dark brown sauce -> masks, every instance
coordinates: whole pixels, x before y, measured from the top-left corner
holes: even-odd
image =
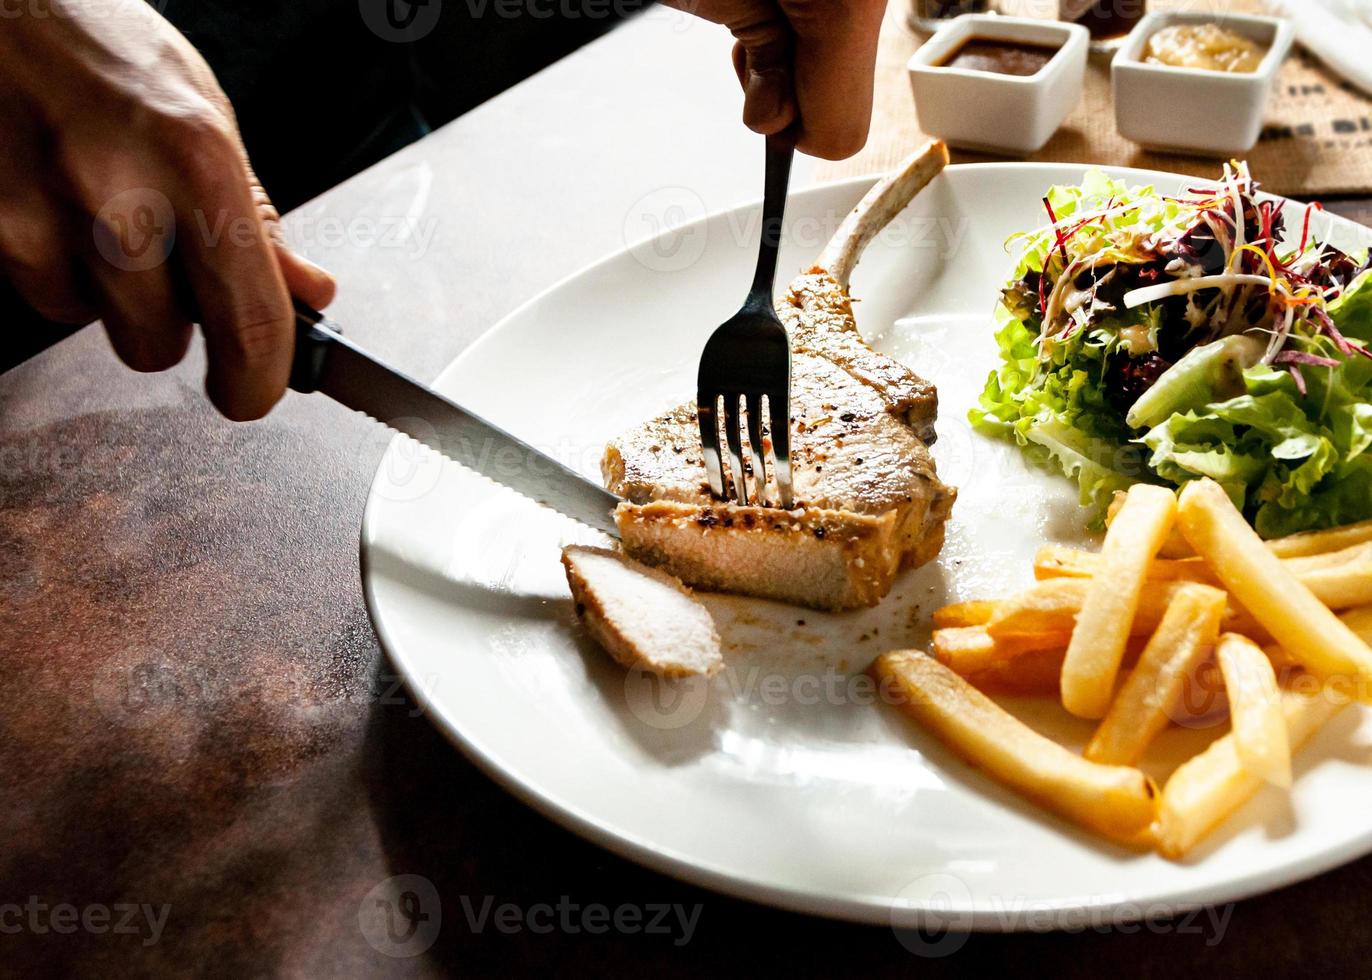
[[[1084,0],[1059,0],[1060,19],[1073,21],[1087,27],[1092,37],[1097,40],[1111,40],[1125,36],[1141,21],[1146,11],[1146,0],[1095,0],[1091,2]]]
[[[1059,50],[1057,46],[974,37],[969,38],[940,62],[938,66],[1018,76],[1032,76],[1042,69]]]

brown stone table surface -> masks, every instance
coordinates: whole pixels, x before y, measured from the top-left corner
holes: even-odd
[[[100,331],[88,328],[0,378],[0,637],[4,698],[0,711],[0,975],[219,976],[525,975],[878,974],[955,970],[1072,977],[1186,975],[1197,956],[1217,976],[1327,972],[1365,975],[1372,908],[1372,860],[1227,908],[1222,931],[1200,921],[1069,935],[972,936],[942,959],[918,958],[888,929],[846,925],[770,910],[687,886],[623,861],[559,828],[507,795],[452,748],[408,699],[378,646],[362,600],[357,557],[360,514],[386,439],[366,421],[321,398],[289,397],[265,422],[237,426],[218,419],[201,396],[199,352],[166,376],[138,376],[116,364]],[[360,341],[421,377],[432,377],[487,326],[556,279],[652,230],[643,223],[668,193],[711,211],[757,195],[755,143],[735,124],[738,102],[726,65],[727,41],[716,29],[657,12],[613,34],[292,214],[291,238],[341,277],[336,315]],[[493,905],[702,905],[689,943],[674,935],[472,927],[488,898]],[[420,876],[423,908],[442,905],[436,941],[418,956],[363,929],[358,914],[409,900],[392,876]],[[1331,209],[1369,222],[1367,201],[1342,201]]]

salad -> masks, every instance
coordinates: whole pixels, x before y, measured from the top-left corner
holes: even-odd
[[[1045,225],[1007,242],[1020,259],[995,311],[1001,364],[991,375],[970,420],[978,429],[1012,439],[1040,461],[1076,478],[1098,524],[1113,493],[1139,481],[1178,486],[1203,476],[1216,480],[1265,538],[1372,518],[1372,278],[1367,249],[1348,253],[1311,235],[1313,210],[1262,197],[1245,164],[1233,163],[1215,187],[1194,187],[1175,197],[1089,173],[1081,185],[1052,187],[1044,199]]]

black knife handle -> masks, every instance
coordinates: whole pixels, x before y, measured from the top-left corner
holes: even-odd
[[[297,300],[295,304],[296,318],[296,335],[294,356],[288,385],[291,389],[303,393],[310,393],[317,390],[321,379],[327,355],[337,336],[343,332],[337,324],[309,306]]]

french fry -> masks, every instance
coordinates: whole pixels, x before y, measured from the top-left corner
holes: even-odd
[[[1193,726],[1200,724],[1217,724],[1228,717],[1228,703],[1219,669],[1212,659],[1207,659],[1193,671],[1184,675],[1182,694],[1168,717],[1178,724]],[[997,669],[968,678],[984,691],[983,678],[999,679],[1002,674],[1010,675],[1012,666],[1028,662],[1022,658]],[[1035,681],[1029,686],[1034,694],[1051,694],[1056,689]],[[1121,687],[1132,671],[1127,654],[1121,670]],[[1138,643],[1141,638],[1131,638],[1131,646]],[[1016,693],[1007,687],[1004,693]],[[997,687],[994,693],[1002,693]]]
[[[1372,543],[1361,543],[1337,550],[1321,552],[1316,554],[1283,558],[1286,567],[1299,577],[1304,573],[1320,569],[1326,569],[1346,566],[1359,563],[1372,556]]]
[[[1065,632],[1022,635],[999,640],[991,636],[984,626],[938,628],[932,633],[934,653],[939,661],[963,676],[979,673],[1009,662],[1027,653],[1045,650],[1065,650],[1071,635]]]
[[[1372,542],[1372,519],[1362,522],[1325,530],[1299,533],[1265,542],[1267,547],[1280,558],[1292,558],[1317,555],[1343,550],[1355,545]],[[1170,559],[1183,559],[1195,557],[1195,550],[1177,526],[1159,550],[1159,557]],[[1107,512],[1107,525],[1111,524],[1123,505],[1125,493],[1117,491]]]
[[[1021,652],[1011,658],[995,660],[982,669],[974,671],[959,670],[958,659],[940,660],[966,678],[980,690],[990,693],[1017,696],[1059,696],[1061,667],[1070,637],[1063,635],[1055,647]],[[1214,715],[1225,706],[1222,681],[1210,682],[1208,676],[1203,684],[1190,682],[1194,680],[1189,678],[1183,713],[1187,718],[1202,718]],[[1131,637],[1124,659],[1126,667],[1134,663],[1145,645],[1146,637]]]
[[[1035,578],[1041,581],[1060,577],[1079,578],[1092,578],[1103,567],[1100,554],[1055,544],[1046,544],[1036,554],[1034,568]],[[1158,558],[1149,564],[1148,579],[1155,581],[1191,581],[1213,584],[1217,583],[1215,576],[1203,562],[1196,558],[1178,560]]]
[[[1025,697],[1032,696],[1060,697],[1060,675],[1068,638],[1064,637],[1056,648],[1025,652],[1011,659],[1002,660],[983,670],[962,675],[978,689],[990,694]],[[1185,719],[1210,718],[1226,708],[1222,681],[1210,679],[1203,674],[1198,678],[1188,678],[1187,692],[1181,712]],[[1146,637],[1132,637],[1125,654],[1124,666],[1133,665],[1143,648]]]
[[[1195,551],[1186,540],[1178,528],[1174,526],[1163,543],[1158,552],[1159,557],[1165,559],[1180,559],[1195,558]],[[1108,509],[1106,519],[1107,527],[1112,524],[1123,505],[1127,495],[1125,491],[1117,491],[1114,496]]]
[[[1244,767],[1238,755],[1234,734],[1230,733],[1216,740],[1206,750],[1180,766],[1165,783],[1155,833],[1158,849],[1166,858],[1179,859],[1222,821],[1251,797],[1263,784],[1263,780]],[[1324,725],[1349,703],[1348,699],[1326,684],[1309,693],[1288,689],[1281,692],[1281,704],[1292,752],[1297,751]]]
[[[1043,581],[1059,578],[1090,578],[1095,575],[1099,567],[1098,555],[1084,550],[1051,543],[1040,547],[1036,553],[1034,564],[1034,575],[1036,580]]]
[[[1372,605],[1368,605],[1343,612],[1340,618],[1347,626],[1365,642],[1372,644]]]
[[[1247,638],[1236,634],[1224,634],[1217,645],[1216,655],[1223,677],[1231,713],[1232,735],[1238,759],[1247,771],[1277,786],[1288,789],[1291,785],[1291,754],[1276,676],[1272,663],[1259,647]]]
[[[1286,560],[1282,563],[1323,602],[1334,610],[1372,603],[1372,545],[1358,545],[1342,551]],[[1035,577],[1042,581],[1060,577],[1091,578],[1103,567],[1100,555],[1051,543],[1040,548],[1035,559]],[[1194,581],[1209,584],[1220,584],[1213,571],[1200,559],[1173,560],[1157,559],[1148,568],[1148,581]]]
[[[1207,658],[1184,677],[1183,693],[1170,716],[1176,723],[1190,725],[1212,719],[1218,721],[1221,716],[1227,716],[1229,706],[1220,669],[1212,658]]]
[[[1353,561],[1296,571],[1296,578],[1307,586],[1318,599],[1331,609],[1340,610],[1372,603],[1372,555]],[[1307,559],[1291,559],[1286,565]],[[1317,556],[1323,558],[1331,556]]]
[[[1294,669],[1302,669],[1302,665],[1282,648],[1276,644],[1268,644],[1262,648],[1264,653],[1268,658],[1275,672],[1279,674]]]
[[[967,680],[984,693],[1012,696],[1059,696],[1061,665],[1065,655],[1066,639],[1059,648],[1029,652],[1013,659],[999,663],[983,671],[967,676]]]
[[[1126,643],[1131,631],[1150,565],[1173,524],[1177,506],[1176,496],[1168,489],[1140,483],[1130,489],[1113,525],[1108,532],[1101,553],[1101,564],[1111,570],[1111,575],[1092,579],[1076,623],[1064,662],[1061,683],[1062,702],[1069,712],[1083,718],[1102,718],[1107,712]]]
[[[933,613],[933,623],[936,628],[948,628],[980,626],[988,622],[994,614],[996,605],[995,600],[973,600],[944,606]]]
[[[1355,545],[1372,542],[1372,519],[1358,523],[1322,531],[1306,532],[1268,541],[1267,546],[1280,557],[1291,558],[1339,551]]]
[[[1154,819],[1156,788],[1145,774],[1131,767],[1101,765],[1084,759],[1024,725],[964,679],[930,657],[916,651],[892,651],[881,655],[871,668],[884,689],[898,695],[903,709],[966,761],[982,769],[1040,805],[1101,834],[1127,843],[1138,843]]]
[[[1364,696],[1372,690],[1372,649],[1284,567],[1280,559],[1265,546],[1217,482],[1205,479],[1188,483],[1181,495],[1179,517],[1185,535],[1237,600],[1247,608],[1277,643],[1308,669],[1324,678],[1342,677],[1357,681]]]
[[[995,603],[995,612],[985,626],[989,634],[999,640],[1021,636],[1073,631],[1091,580],[1080,578],[1057,578],[1038,582],[1021,593]],[[1149,583],[1144,587],[1130,632],[1135,636],[1149,634],[1157,628],[1166,610],[1185,581]],[[1269,638],[1259,622],[1231,598],[1222,625],[1225,630],[1264,640]]]
[[[1158,733],[1165,728],[1183,702],[1188,675],[1194,673],[1216,643],[1225,606],[1225,592],[1197,583],[1187,583],[1180,589],[1149,642],[1084,751],[1085,758],[1101,763],[1127,765],[1135,763]]]
[[[1372,646],[1372,606],[1365,606],[1342,612],[1338,618],[1366,643]],[[1270,644],[1262,648],[1279,675],[1284,671],[1301,667],[1301,663],[1277,644]]]
[[[995,603],[994,612],[986,624],[987,631],[997,639],[1022,635],[1072,631],[1090,586],[1089,579],[1061,578],[1036,583],[1017,595]]]

